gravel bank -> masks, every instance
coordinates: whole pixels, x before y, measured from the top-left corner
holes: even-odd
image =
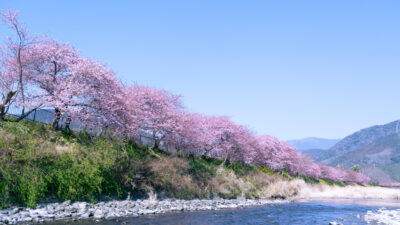
[[[271,204],[287,203],[287,200],[249,200],[243,199],[227,200],[223,199],[205,200],[172,200],[168,199],[163,201],[153,200],[132,200],[118,201],[102,202],[95,204],[91,204],[84,202],[79,202],[71,203],[69,200],[62,203],[57,203],[42,205],[38,205],[37,209],[18,207],[0,211],[0,224],[35,223],[39,223],[47,221],[62,220],[99,219],[109,219],[119,217],[147,215],[150,214],[159,214],[168,212],[181,211],[212,210],[226,209]]]

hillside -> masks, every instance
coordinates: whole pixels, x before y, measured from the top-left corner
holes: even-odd
[[[354,165],[358,165],[362,168],[364,172],[372,178],[381,182],[388,182],[392,180],[396,181],[400,181],[400,137],[398,133],[390,135],[378,139],[371,143],[364,146],[360,147],[355,150],[331,160],[330,163],[332,165],[340,165],[344,167],[349,168]]]
[[[357,165],[360,166],[363,171],[373,179],[380,182],[399,181],[400,179],[400,157],[400,138],[397,132],[399,121],[394,121],[384,125],[380,125],[366,128],[346,137],[331,148],[315,159],[321,161],[329,165],[334,166],[338,165],[347,168]]]
[[[281,198],[296,194],[289,186],[286,192],[284,187],[275,188],[277,183],[293,179],[287,172],[275,172],[265,167],[247,165],[235,162],[231,163],[207,157],[200,157],[138,146],[130,141],[111,136],[93,137],[84,132],[75,133],[52,130],[50,126],[26,121],[17,123],[11,122],[0,122],[0,208],[12,205],[25,205],[33,207],[39,202],[51,202],[65,200],[94,202],[101,199],[126,199],[128,195],[133,198],[145,197],[149,192],[157,193],[160,198],[173,198],[184,199],[221,197],[230,199],[239,197],[248,198]],[[304,178],[307,182],[328,184],[328,180]]]

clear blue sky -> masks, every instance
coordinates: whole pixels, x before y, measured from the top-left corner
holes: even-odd
[[[20,10],[22,18],[34,33],[46,33],[60,41],[71,43],[85,55],[107,63],[124,82],[140,84],[165,89],[184,96],[184,102],[189,110],[214,115],[230,115],[235,122],[245,125],[258,134],[266,133],[286,140],[312,136],[330,138],[343,137],[362,128],[395,120],[400,118],[400,1],[337,1],[191,1],[56,1],[30,0],[20,1],[2,0],[0,4],[1,11],[7,8]],[[0,28],[0,34],[4,32],[4,28]]]

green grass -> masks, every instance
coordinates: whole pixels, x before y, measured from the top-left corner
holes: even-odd
[[[132,141],[110,136],[94,137],[83,131],[77,133],[52,130],[49,126],[25,121],[17,123],[8,121],[0,123],[0,208],[16,205],[34,207],[38,202],[67,200],[95,202],[102,197],[107,196],[114,198],[125,198],[129,195],[140,198],[145,197],[148,192],[153,191],[164,197],[172,197],[181,199],[222,197],[227,198],[245,197],[250,198],[259,198],[263,196],[265,187],[274,179],[294,179],[288,173],[284,172],[279,173],[263,167],[242,164],[237,162],[224,162],[211,158],[169,153],[158,149],[139,148]],[[320,182],[332,184],[328,181],[320,180]],[[308,182],[316,181],[304,179]]]
[[[285,171],[281,171],[280,174],[284,177],[290,180],[294,179],[294,177],[289,174],[289,173]]]
[[[23,121],[19,123],[7,122],[0,123],[0,205],[4,207],[11,203],[34,207],[38,201],[52,195],[61,200],[81,200],[94,201],[102,194],[111,194],[117,189],[108,187],[114,185],[110,173],[120,153],[127,150],[120,145],[104,138],[93,138],[83,132],[72,134],[52,131],[48,126]],[[111,179],[105,181],[106,177]]]

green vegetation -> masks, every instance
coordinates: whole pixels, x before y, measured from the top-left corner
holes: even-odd
[[[169,197],[185,199],[198,198],[211,198],[217,196],[225,198],[245,197],[249,198],[274,197],[265,190],[268,185],[279,180],[292,179],[287,173],[277,173],[266,168],[235,163],[224,162],[214,159],[166,152],[138,147],[130,141],[110,136],[98,137],[93,137],[84,132],[74,133],[69,132],[55,131],[46,125],[24,121],[19,123],[5,122],[0,123],[0,208],[7,207],[11,205],[21,205],[33,207],[39,202],[63,200],[74,200],[95,202],[101,197],[125,198],[129,195],[133,197],[145,197],[148,192],[155,192],[161,197]]]

